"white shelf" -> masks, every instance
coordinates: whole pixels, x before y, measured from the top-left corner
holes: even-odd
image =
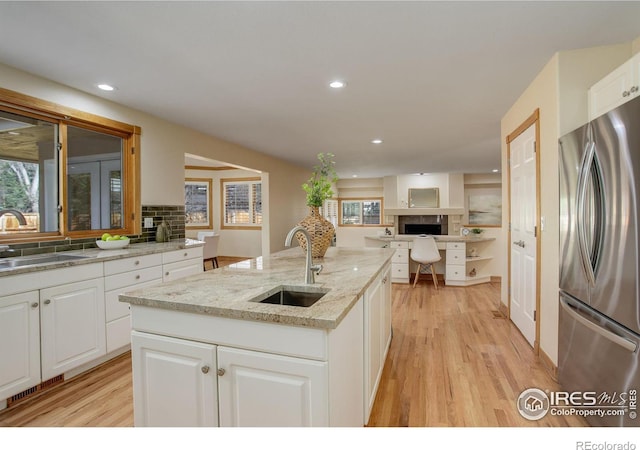
[[[468,256],[467,255],[466,260],[467,263],[479,261],[490,260],[494,258],[491,256],[480,256],[474,257]]]

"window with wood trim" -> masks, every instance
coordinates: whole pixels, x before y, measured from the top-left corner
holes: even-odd
[[[383,222],[382,219],[382,198],[341,198],[339,201],[339,222],[340,226],[381,226]]]
[[[221,179],[221,191],[222,219],[221,228],[260,229],[262,222],[262,203],[261,182],[261,178],[239,178],[235,179]]]
[[[139,209],[139,157],[134,149],[139,147],[140,128],[48,102],[0,88],[0,210],[4,212],[0,217],[0,241],[7,242],[55,239],[63,236],[76,238],[97,236],[107,231],[119,234],[138,234],[140,229],[137,213]]]

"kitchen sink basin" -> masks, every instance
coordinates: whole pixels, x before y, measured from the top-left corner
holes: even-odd
[[[330,289],[314,288],[280,286],[252,300],[257,302],[271,304],[304,307],[309,307],[313,305],[327,293]]]
[[[42,264],[60,262],[79,260],[89,258],[89,256],[58,254],[47,254],[45,255],[39,255],[1,259],[0,260],[0,269],[13,268]]]

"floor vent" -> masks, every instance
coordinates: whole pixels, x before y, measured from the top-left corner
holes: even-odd
[[[494,319],[504,319],[507,317],[499,311],[497,310],[493,310],[491,311]]]
[[[31,397],[36,394],[52,387],[64,381],[64,375],[62,374],[50,379],[43,382],[38,385],[21,392],[7,399],[7,408],[8,408]]]

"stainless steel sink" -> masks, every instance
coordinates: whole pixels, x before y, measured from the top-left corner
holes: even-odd
[[[58,254],[53,254],[37,255],[29,256],[0,259],[0,269],[13,268],[34,265],[50,263],[71,261],[89,258],[91,256]]]
[[[309,307],[313,305],[327,293],[330,289],[293,286],[279,286],[251,300],[256,302],[281,305],[304,307]]]

